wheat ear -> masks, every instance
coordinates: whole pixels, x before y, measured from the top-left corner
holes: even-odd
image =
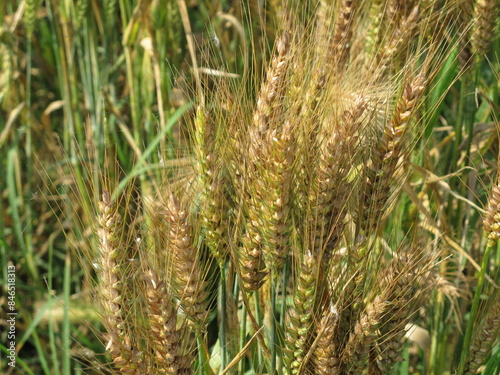
[[[202,325],[205,323],[208,312],[208,294],[203,273],[203,268],[198,259],[198,253],[194,243],[192,232],[192,228],[189,224],[188,211],[182,208],[177,198],[171,193],[168,204],[168,210],[165,214],[165,219],[169,225],[167,236],[170,250],[174,257],[175,263],[175,275],[177,279],[178,289],[177,294],[182,308],[187,317],[197,324]]]
[[[339,240],[344,228],[344,218],[346,214],[347,201],[351,188],[347,178],[354,157],[353,153],[357,148],[359,137],[359,131],[362,124],[362,116],[365,109],[363,98],[357,98],[351,110],[346,110],[342,115],[342,123],[339,129],[336,129],[333,138],[327,142],[321,153],[317,167],[316,180],[313,187],[309,205],[314,216],[314,227],[312,231],[314,238],[314,254],[317,258],[323,260],[327,264]]]
[[[493,188],[490,196],[488,200],[488,206],[485,212],[483,220],[483,226],[487,236],[488,240],[488,246],[493,247],[500,237],[500,184],[496,184]]]
[[[366,368],[372,347],[375,343],[378,328],[380,324],[380,319],[385,312],[388,304],[386,295],[379,295],[374,300],[366,306],[365,310],[354,327],[354,331],[350,335],[345,349],[342,355],[342,361],[346,369],[343,373],[350,374],[362,374]]]
[[[195,143],[194,148],[195,160],[195,170],[198,176],[200,184],[200,210],[202,219],[201,223],[207,245],[221,268],[225,262],[228,253],[227,238],[228,227],[227,208],[227,202],[224,189],[225,189],[224,178],[221,165],[217,163],[217,158],[221,156],[215,145],[216,141],[212,122],[209,114],[204,107],[200,106],[197,110],[195,122]]]
[[[475,10],[471,44],[473,53],[477,56],[481,56],[487,52],[491,44],[491,42],[494,36],[495,20],[498,13],[498,0],[477,0]]]
[[[469,68],[472,64],[472,55],[470,35],[470,25],[472,20],[473,14],[473,8],[474,0],[466,0],[461,2],[460,6],[458,7],[460,24],[459,25],[460,29],[459,50],[458,60],[461,66],[465,68]]]
[[[259,93],[253,119],[253,123],[249,130],[249,142],[246,156],[245,185],[240,193],[246,216],[245,229],[242,239],[242,244],[239,250],[239,262],[244,290],[250,291],[257,290],[263,283],[268,271],[265,267],[264,258],[264,250],[267,245],[263,231],[263,226],[261,221],[263,216],[262,193],[267,194],[267,192],[263,192],[261,184],[265,181],[271,181],[266,175],[266,168],[270,160],[267,152],[273,149],[269,147],[268,129],[276,121],[276,117],[281,112],[284,90],[284,84],[287,74],[289,60],[290,34],[286,32],[278,41],[275,55],[267,72],[266,79],[262,85]],[[279,148],[285,140],[280,141],[275,137],[279,135],[276,129],[272,129],[273,137],[270,141]],[[281,150],[275,151],[277,157],[282,158]],[[268,144],[266,148],[262,149],[262,144]],[[280,131],[280,140],[282,135]]]
[[[410,149],[410,137],[411,131],[410,122],[413,118],[420,99],[425,88],[426,78],[420,73],[411,82],[406,85],[393,113],[391,120],[385,125],[383,134],[379,142],[376,146],[367,170],[367,183],[363,194],[365,200],[362,225],[367,234],[376,228],[380,219],[387,215],[387,208],[391,198],[398,193],[404,179],[404,165]]]
[[[384,69],[386,69],[391,65],[391,61],[399,55],[403,50],[407,48],[407,44],[411,38],[415,38],[414,31],[417,27],[420,16],[418,4],[413,9],[409,15],[403,20],[400,23],[394,31],[389,40],[384,45],[380,46],[379,52],[377,56],[378,65]]]
[[[337,341],[336,337],[339,317],[335,307],[331,304],[330,310],[326,311],[319,324],[317,330],[317,344],[314,355],[317,375],[338,375],[340,370],[340,360],[337,349]]]
[[[126,250],[121,245],[121,218],[114,203],[108,190],[102,192],[102,200],[98,203],[100,214],[98,219],[99,227],[98,232],[101,266],[100,273],[101,291],[101,301],[104,311],[104,325],[107,331],[108,341],[105,349],[112,355],[114,365],[124,374],[134,374],[143,372],[147,367],[140,352],[133,345],[129,333],[126,328],[126,317],[123,282],[126,278],[123,272],[123,267],[127,257]]]
[[[291,204],[292,168],[294,152],[294,141],[291,124],[287,121],[280,134],[275,129],[266,137],[267,141],[263,148],[267,148],[266,167],[262,174],[264,186],[256,186],[255,190],[261,198],[262,211],[261,222],[265,246],[264,258],[266,264],[275,278],[281,269],[289,252],[290,212]]]
[[[489,309],[483,323],[477,331],[470,348],[465,374],[468,375],[475,375],[480,374],[484,370],[483,366],[495,343],[499,341],[500,335],[500,299],[498,293],[496,293],[496,298],[493,304]]]
[[[335,29],[331,47],[331,55],[336,67],[340,67],[348,60],[349,56],[350,47],[352,43],[353,25],[355,6],[357,2],[352,0],[343,0],[338,11]]]
[[[277,117],[280,112],[280,107],[282,103],[285,84],[290,57],[290,33],[286,32],[277,40],[276,53],[267,72],[266,79],[262,85],[257,100],[256,109],[254,115],[253,122],[253,126],[251,130],[251,138],[258,141],[262,139],[270,124]],[[253,143],[254,147],[258,147],[260,145]]]
[[[150,327],[151,341],[155,355],[154,356],[157,366],[156,373],[172,375],[187,375],[192,373],[191,366],[192,359],[187,355],[181,354],[181,332],[176,328],[177,320],[177,316],[167,288],[164,282],[159,280],[157,274],[152,270],[147,270],[145,277],[147,284],[146,288],[147,302],[149,313],[148,317]]]
[[[312,333],[314,329],[313,322],[313,311],[315,302],[316,284],[316,261],[309,250],[305,255],[299,272],[293,306],[289,311],[289,323],[286,336],[286,347],[284,360],[287,371],[291,374],[298,374],[301,367],[306,369],[306,364],[302,363],[311,345],[312,339]]]
[[[419,287],[419,282],[431,264],[430,260],[424,257],[415,262],[408,258],[404,263],[396,258],[389,266],[387,273],[390,277],[384,277],[380,284],[382,290],[385,288],[389,289],[387,311],[389,312],[381,317],[378,344],[379,358],[378,365],[382,373],[390,373],[395,364],[403,360],[401,354],[404,348],[405,340],[406,328],[412,314],[420,305],[425,295],[426,290]]]

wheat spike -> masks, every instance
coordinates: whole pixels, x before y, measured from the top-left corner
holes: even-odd
[[[245,232],[242,237],[242,244],[238,252],[238,256],[243,287],[245,291],[250,292],[257,290],[262,286],[268,273],[265,267],[263,256],[263,248],[262,237],[259,228],[259,223],[255,221],[257,218],[248,217],[245,227]],[[257,210],[255,208],[249,210],[250,215]]]
[[[305,369],[306,365],[302,363],[306,354],[310,347],[312,340],[312,334],[314,329],[313,322],[313,310],[315,302],[316,284],[316,262],[311,252],[308,251],[305,255],[300,270],[297,281],[296,292],[293,305],[289,312],[289,323],[287,331],[285,356],[284,360],[287,371],[291,374],[298,374],[301,367]]]
[[[169,249],[173,254],[175,262],[175,274],[177,278],[178,286],[178,296],[181,306],[187,317],[197,324],[204,324],[209,311],[208,306],[208,293],[206,289],[206,283],[203,276],[203,268],[198,259],[198,253],[193,241],[192,229],[188,222],[188,212],[180,206],[178,199],[172,193],[169,198],[168,209],[164,216],[169,225],[168,234]]]
[[[407,49],[407,44],[411,38],[415,38],[414,31],[417,27],[420,15],[418,4],[405,19],[401,21],[391,36],[384,45],[380,47],[377,57],[378,65],[386,70],[390,66],[392,61],[403,51]]]
[[[354,153],[359,143],[359,132],[362,125],[362,116],[365,109],[365,104],[363,98],[357,98],[351,110],[344,111],[340,128],[336,129],[332,139],[328,141],[321,151],[317,167],[316,178],[313,185],[309,206],[314,217],[314,227],[312,231],[314,238],[314,254],[317,258],[323,260],[327,264],[338,242],[344,227],[344,218],[347,212],[347,201],[352,188],[347,180],[351,164],[355,157]]]
[[[406,85],[393,113],[391,120],[385,125],[383,134],[379,142],[375,147],[371,162],[367,170],[367,182],[364,194],[365,203],[362,224],[365,231],[369,232],[376,228],[378,222],[388,213],[386,209],[391,198],[397,194],[402,184],[404,175],[404,164],[408,156],[411,130],[410,121],[414,118],[416,109],[425,87],[426,78],[420,73],[411,82]]]
[[[281,103],[286,79],[290,56],[290,33],[285,32],[277,41],[276,53],[267,72],[266,79],[262,85],[257,100],[256,109],[254,114],[253,123],[253,127],[251,130],[251,137],[258,141],[262,139],[269,126],[270,122],[276,118],[279,112],[279,107]],[[259,145],[253,144],[256,148]]]
[[[266,138],[267,143],[263,145],[265,168],[261,175],[263,186],[256,185],[254,189],[257,197],[260,197],[261,211],[261,219],[260,223],[265,246],[263,253],[265,264],[275,278],[281,269],[289,252],[290,213],[291,207],[290,200],[292,181],[292,168],[294,152],[294,140],[292,136],[292,127],[288,121],[284,126],[280,134],[274,129]]]
[[[482,56],[487,52],[494,36],[495,20],[498,13],[498,0],[477,0],[475,10],[471,44],[473,53],[477,56]]]
[[[225,180],[223,176],[222,167],[219,158],[221,156],[220,152],[216,151],[215,134],[209,113],[202,107],[198,107],[195,122],[195,141],[194,150],[196,162],[195,163],[195,170],[198,176],[200,184],[200,209],[202,217],[202,225],[207,245],[221,268],[225,262],[228,251],[227,238],[228,229],[227,206],[227,202],[225,194]]]
[[[499,341],[500,335],[500,299],[498,293],[496,293],[496,297],[492,306],[490,307],[482,324],[477,331],[470,348],[465,375],[474,375],[481,374],[484,369],[484,364],[490,354],[495,343]]]
[[[101,268],[100,273],[100,280],[102,288],[101,299],[104,311],[104,325],[107,331],[108,340],[106,348],[113,358],[113,363],[123,374],[136,374],[143,373],[147,367],[139,350],[133,346],[129,333],[126,328],[126,308],[123,295],[123,282],[126,278],[123,272],[123,265],[126,261],[127,255],[121,244],[121,218],[114,203],[111,199],[110,191],[103,191],[102,200],[98,203],[100,214],[98,220],[99,225],[98,234],[100,249]]]
[[[500,185],[495,185],[492,190],[490,197],[488,201],[488,206],[485,212],[483,220],[483,226],[485,231],[488,238],[488,246],[494,246],[500,237]]]
[[[371,349],[375,342],[380,321],[382,316],[386,310],[387,306],[387,299],[385,295],[379,295],[374,300],[366,306],[365,310],[354,327],[354,331],[350,335],[345,349],[342,356],[342,361],[346,368],[346,374],[362,374],[367,366]]]
[[[394,276],[389,278],[393,288],[389,298],[390,303],[387,307],[389,312],[381,317],[381,324],[379,336],[379,367],[382,373],[390,373],[394,365],[402,360],[401,354],[404,348],[405,342],[404,337],[406,333],[406,327],[412,313],[416,308],[412,302],[414,298],[414,293],[412,293],[412,287],[414,282],[407,269],[401,268],[393,267],[387,272]]]
[[[459,23],[460,31],[459,48],[459,52],[458,59],[461,66],[465,68],[469,68],[472,64],[472,55],[470,35],[470,25],[473,18],[473,14],[474,0],[466,0],[462,2],[458,8],[460,24]]]
[[[340,5],[336,19],[335,32],[332,40],[331,53],[332,58],[335,62],[336,67],[342,67],[349,58],[350,47],[352,43],[353,23],[356,1],[350,0],[343,0]]]
[[[335,375],[339,374],[340,368],[340,361],[336,343],[337,343],[335,335],[338,334],[337,327],[339,317],[335,308],[332,304],[327,312],[326,311],[319,324],[317,329],[318,335],[318,342],[315,351],[315,360],[316,370],[319,375]]]
[[[40,6],[40,0],[27,0],[23,15],[23,19],[26,30],[26,34],[29,39],[32,35],[35,27],[36,15],[37,12]]]
[[[181,332],[176,328],[177,320],[175,310],[168,291],[164,282],[159,280],[156,272],[152,270],[147,270],[145,279],[147,283],[146,292],[149,311],[148,315],[153,346],[155,353],[154,357],[158,367],[156,370],[159,373],[171,375],[186,374],[192,374],[190,367],[191,363],[191,357],[181,354]]]
[[[287,228],[282,224],[282,220],[286,220],[288,215],[289,186],[291,177],[290,166],[291,140],[289,125],[281,129],[276,124],[283,100],[284,84],[287,74],[289,58],[290,34],[285,32],[282,37],[278,39],[276,51],[266,75],[266,79],[262,85],[258,97],[252,125],[249,130],[247,150],[243,150],[247,167],[245,171],[245,181],[247,185],[241,192],[246,218],[245,228],[239,253],[239,260],[244,287],[248,292],[260,288],[268,271],[264,265],[264,256],[269,260],[275,258],[280,263],[286,254],[282,249],[285,245],[284,238]],[[270,184],[272,198],[270,202],[266,184]],[[267,264],[277,271],[282,264]],[[284,190],[282,186],[275,186],[284,179],[287,185]],[[266,228],[265,224],[270,224],[271,228]],[[284,176],[276,175],[282,172]]]

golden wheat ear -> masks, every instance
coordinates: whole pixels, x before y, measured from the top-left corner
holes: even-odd
[[[398,17],[391,16],[391,21],[396,23],[395,29],[387,31],[392,33],[379,48],[376,58],[378,64],[371,67],[377,68],[377,72],[381,73],[386,71],[391,67],[395,65],[394,60],[400,57],[403,53],[407,51],[407,45],[415,36],[415,32],[418,28],[418,24],[420,20],[420,10],[417,4],[403,20]]]
[[[324,313],[317,327],[317,345],[314,353],[314,357],[317,374],[324,375],[339,374],[340,368],[340,360],[337,345],[338,339],[335,337],[338,333],[338,328],[339,316],[335,307],[332,303],[329,308]]]
[[[339,128],[333,129],[334,135],[329,137],[327,133],[332,129],[324,129],[324,136],[327,140],[325,145],[320,151],[320,156],[314,167],[315,174],[309,199],[309,206],[314,225],[311,231],[314,242],[312,247],[314,256],[322,261],[326,270],[334,250],[339,242],[345,226],[344,220],[347,213],[348,200],[354,186],[348,179],[348,175],[356,158],[355,151],[359,149],[359,132],[363,125],[362,117],[365,109],[365,104],[363,98],[357,98],[351,109],[343,112]]]
[[[364,205],[361,215],[362,219],[360,223],[365,233],[373,232],[380,223],[380,219],[386,218],[393,200],[399,192],[406,176],[406,164],[411,150],[412,122],[427,83],[425,75],[418,74],[406,85],[396,104],[392,117],[384,126],[383,135],[375,146],[371,160],[366,171],[367,178],[363,193]]]
[[[291,184],[291,159],[293,143],[290,124],[283,126],[280,114],[284,114],[283,101],[290,56],[290,35],[287,31],[278,40],[275,54],[267,73],[266,79],[260,88],[252,125],[249,130],[248,139],[248,146],[243,155],[247,167],[245,171],[244,184],[239,193],[245,214],[244,231],[238,256],[243,286],[246,291],[257,290],[263,283],[270,268],[275,276],[280,271],[287,253],[286,234],[288,227],[281,222],[288,221],[289,211],[289,191]],[[264,260],[268,261],[266,269]],[[280,185],[284,180],[285,186]]]
[[[483,226],[485,231],[488,238],[488,246],[494,246],[500,237],[500,185],[495,185],[492,190],[491,194],[488,200],[488,206],[484,214],[483,222]]]
[[[385,295],[378,295],[373,302],[368,304],[355,325],[353,331],[350,335],[345,349],[342,355],[342,360],[343,366],[347,372],[345,373],[353,374],[362,373],[363,369],[367,368],[371,350],[375,342],[381,318],[386,311],[388,303]]]
[[[141,351],[137,348],[128,331],[126,299],[124,292],[124,284],[127,278],[123,271],[128,257],[125,249],[122,245],[122,223],[115,204],[112,200],[109,191],[104,191],[101,200],[98,205],[100,213],[98,219],[99,227],[97,231],[99,241],[100,259],[100,267],[99,278],[101,286],[100,302],[102,306],[104,318],[104,325],[107,331],[107,339],[106,350],[112,355],[114,365],[124,374],[133,374],[137,372],[146,371],[149,367],[144,358]]]
[[[497,292],[493,294],[493,304],[489,309],[482,323],[478,328],[475,335],[470,348],[465,373],[467,375],[474,375],[482,373],[484,369],[484,365],[493,348],[493,347],[500,337],[500,294]]]
[[[181,333],[177,328],[177,314],[166,286],[164,282],[160,281],[156,272],[151,269],[145,272],[147,303],[149,312],[148,316],[150,331],[149,341],[154,353],[154,359],[157,373],[173,375],[182,374],[192,374],[191,368],[193,359],[190,355],[182,354],[181,349]]]
[[[168,224],[168,229],[167,238],[170,252],[173,254],[174,260],[175,274],[177,282],[177,298],[179,299],[180,305],[186,316],[198,325],[203,326],[206,322],[209,311],[209,301],[206,283],[203,272],[203,266],[200,262],[197,248],[195,247],[192,228],[189,224],[189,214],[187,210],[182,208],[178,199],[171,193],[168,203],[167,210],[163,216]]]

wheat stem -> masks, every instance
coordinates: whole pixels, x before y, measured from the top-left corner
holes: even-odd
[[[220,320],[220,334],[219,341],[220,339],[221,359],[221,365],[220,370],[223,371],[226,365],[227,349],[226,324],[226,305],[227,301],[226,282],[226,270],[224,266],[219,267],[221,279],[220,292],[220,309],[221,313]]]

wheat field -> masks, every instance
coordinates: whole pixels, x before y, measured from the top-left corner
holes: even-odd
[[[0,368],[4,374],[399,374],[498,374],[500,370],[500,246],[499,101],[500,75],[499,4],[497,0],[286,0],[248,1],[120,0],[5,0],[0,6],[0,249],[1,253]]]

